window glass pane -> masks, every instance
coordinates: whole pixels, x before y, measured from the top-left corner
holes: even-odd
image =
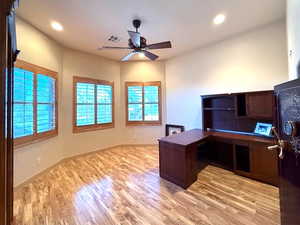
[[[76,124],[77,126],[90,125],[95,124],[95,105],[77,105],[77,115]]]
[[[13,122],[14,122],[13,126],[13,130],[14,134],[13,133],[14,138],[25,137],[23,136],[33,135],[33,104],[14,104],[13,107]]]
[[[158,86],[145,86],[144,89],[144,102],[147,103],[158,103]]]
[[[141,86],[129,86],[128,89],[128,103],[142,103],[142,95],[143,87]]]
[[[97,122],[98,124],[105,123],[112,123],[112,105],[98,105],[97,110]]]
[[[141,121],[143,120],[142,111],[142,104],[129,104],[128,107],[128,120],[131,121]]]
[[[14,68],[14,102],[25,102],[32,103],[33,101],[33,83],[34,75],[32,72],[17,68]]]
[[[37,102],[40,103],[54,103],[55,101],[55,79],[46,75],[38,74],[37,77]]]
[[[145,121],[158,121],[159,119],[159,108],[158,104],[145,104],[145,113],[144,111],[145,115],[144,115],[145,117]]]
[[[37,107],[37,133],[40,133],[48,131],[55,129],[55,118],[54,114],[55,110],[54,111],[54,106],[50,104],[38,104]]]
[[[108,85],[97,85],[97,101],[98,105],[100,103],[112,103],[112,86]]]
[[[76,89],[77,93],[77,103],[95,103],[95,86],[94,84],[84,83],[77,83]]]

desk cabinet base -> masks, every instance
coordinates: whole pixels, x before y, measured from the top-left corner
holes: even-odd
[[[197,176],[198,170],[197,166],[199,161],[203,161],[214,162],[222,167],[233,171],[237,174],[277,186],[278,184],[278,157],[276,152],[267,150],[267,146],[274,145],[275,140],[246,135],[234,134],[222,132],[205,132],[199,128],[179,134],[163,138],[159,140],[159,169],[161,177],[186,189],[197,180]]]
[[[188,147],[170,143],[164,142],[159,142],[159,151],[160,177],[161,177],[186,189],[197,180],[196,150],[196,146],[192,145],[188,146]]]

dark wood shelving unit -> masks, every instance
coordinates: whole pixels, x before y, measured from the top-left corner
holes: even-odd
[[[274,111],[275,103],[274,98],[273,91],[260,91],[258,92],[251,92],[243,93],[210,95],[206,96],[202,96],[203,118],[203,128],[206,129],[208,128],[218,130],[218,129],[225,130],[237,131],[242,132],[253,133],[255,127],[257,122],[271,123],[272,125],[274,122]]]
[[[249,140],[251,136],[255,138],[254,130],[257,122],[275,124],[275,118],[276,106],[273,91],[261,91],[257,92],[252,92],[228,94],[223,94],[202,96],[203,118],[203,130],[219,133],[238,134],[245,136],[250,135]],[[260,180],[274,185],[278,185],[277,153],[272,151],[267,151],[268,142],[264,143],[257,143],[254,141],[233,140],[221,137],[212,139],[206,146],[207,152],[206,157],[210,162],[232,170],[236,173],[240,175]],[[272,142],[272,137],[264,138]],[[257,135],[257,137],[264,139],[263,137]],[[203,150],[201,154],[205,154]]]

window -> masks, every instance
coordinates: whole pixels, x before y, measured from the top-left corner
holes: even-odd
[[[161,82],[126,82],[126,98],[127,106],[126,104],[127,125],[161,125]]]
[[[113,128],[114,126],[114,108],[113,104],[114,94],[114,86],[113,82],[104,81],[93,79],[88,78],[74,77],[73,83],[74,97],[74,103],[73,110],[74,108],[73,119],[73,132],[81,132],[100,129]]]
[[[57,135],[57,92],[56,94],[57,86],[57,73],[41,67],[18,60],[15,65],[14,71],[13,82],[13,128],[14,144],[17,146],[33,142],[39,139],[43,139]]]

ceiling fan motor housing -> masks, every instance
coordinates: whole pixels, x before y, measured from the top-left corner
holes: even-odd
[[[138,49],[141,49],[146,48],[147,44],[146,43],[146,39],[143,37],[141,37],[140,40],[140,48]],[[131,38],[130,40],[129,38],[128,43],[129,47],[133,49],[137,49],[132,42]]]
[[[133,25],[136,29],[137,30],[141,25],[141,20],[137,19],[133,20]]]

